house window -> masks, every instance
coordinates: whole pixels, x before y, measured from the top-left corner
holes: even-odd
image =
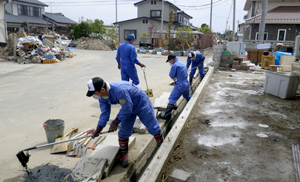
[[[143,19],[143,23],[146,24],[148,23],[148,20],[147,19]]]
[[[28,16],[29,14],[29,6],[23,5],[18,5],[18,15],[23,15]]]
[[[133,34],[136,38],[136,30],[124,30],[124,38],[126,41],[128,34]]]
[[[268,33],[266,32],[265,31],[263,40],[268,40]],[[259,36],[259,32],[256,32],[256,39],[254,40],[258,40]]]
[[[156,4],[156,1],[151,1],[152,6],[154,4]]]
[[[286,29],[280,29],[279,28],[278,33],[277,41],[285,41],[286,35]]]
[[[153,18],[160,18],[161,16],[161,10],[151,10],[150,15],[151,13],[150,17]]]
[[[30,7],[30,15],[33,16],[37,17],[41,17],[41,9],[37,7]]]

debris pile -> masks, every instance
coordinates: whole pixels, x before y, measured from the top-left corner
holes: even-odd
[[[111,51],[112,49],[107,45],[103,42],[101,40],[97,39],[83,37],[76,40],[76,41],[78,45],[76,47],[77,49],[94,50]]]
[[[53,63],[64,60],[66,58],[72,58],[75,54],[70,50],[68,48],[69,43],[70,45],[71,40],[66,39],[68,38],[61,39],[61,36],[55,33],[45,35],[35,36],[28,36],[24,33],[22,37],[19,37],[16,46],[16,57],[13,56],[13,36],[9,34],[10,39],[6,47],[2,51],[2,55],[8,60],[12,60],[16,61],[20,64],[39,63]]]

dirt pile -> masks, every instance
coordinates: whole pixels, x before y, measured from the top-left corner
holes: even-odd
[[[107,45],[100,40],[96,39],[82,37],[82,38],[77,39],[76,42],[79,44],[75,47],[78,49],[93,50],[94,50],[111,51],[112,49]]]

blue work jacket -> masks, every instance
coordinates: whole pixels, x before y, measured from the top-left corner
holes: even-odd
[[[172,79],[176,78],[177,80],[175,84],[175,87],[180,90],[184,89],[188,87],[189,89],[189,83],[187,79],[188,75],[187,70],[185,64],[180,61],[176,58],[173,64],[172,65],[171,69],[169,73],[170,78]]]
[[[117,54],[116,58],[117,62],[121,64],[121,69],[126,69],[130,67],[134,67],[134,64],[139,64],[141,63],[137,60],[137,56],[135,48],[129,41],[126,41],[126,42],[122,44],[118,47]]]

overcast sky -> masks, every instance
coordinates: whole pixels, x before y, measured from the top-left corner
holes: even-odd
[[[62,13],[67,17],[77,22],[82,18],[84,20],[89,19],[93,20],[98,19],[103,20],[105,25],[110,25],[116,21],[116,0],[88,0],[84,1],[80,0],[67,0],[62,2],[61,0],[39,0],[42,2],[49,5],[46,8],[46,12],[58,13]],[[186,13],[193,17],[190,22],[196,27],[200,27],[203,23],[210,24],[210,6],[211,0],[168,0]],[[227,29],[232,29],[233,25],[233,0],[213,0],[213,4],[212,29],[215,32],[219,32],[223,33],[227,25]],[[117,0],[117,20],[120,21],[137,18],[137,8],[133,4],[140,1],[138,0]],[[247,12],[243,10],[246,0],[236,0],[236,17],[235,30],[237,30],[237,24],[243,22],[244,22],[243,17]]]

